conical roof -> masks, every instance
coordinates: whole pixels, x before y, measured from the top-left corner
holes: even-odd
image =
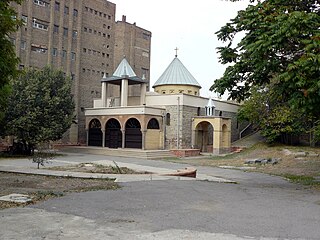
[[[201,88],[201,86],[197,81],[182,63],[176,56],[167,68],[153,86],[154,87],[164,85],[192,85]]]
[[[147,81],[145,78],[143,79],[137,76],[132,68],[128,62],[125,57],[124,57],[111,77],[108,77],[104,74],[103,78],[100,80],[103,82],[110,82],[114,84],[120,84],[122,79],[124,79],[124,78],[129,80],[129,84],[147,83]]]
[[[133,77],[137,76],[130,65],[126,59],[127,58],[123,58],[123,60],[122,60],[113,74],[113,76],[118,77],[126,76],[131,77]]]

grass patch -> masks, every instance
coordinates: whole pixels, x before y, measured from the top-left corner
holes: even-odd
[[[311,176],[296,175],[288,174],[284,174],[283,177],[287,179],[291,182],[300,184],[309,186],[320,185],[320,182],[317,182],[315,178]]]

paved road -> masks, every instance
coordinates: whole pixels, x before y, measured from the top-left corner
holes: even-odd
[[[239,184],[231,184],[200,181],[178,181],[170,180],[121,183],[122,189],[114,191],[103,191],[69,194],[64,197],[54,199],[26,208],[7,209],[0,211],[0,239],[88,239],[92,240],[101,239],[220,239],[224,240],[257,239],[320,239],[320,193],[304,189],[300,186],[289,183],[277,177],[272,177],[267,175],[231,170],[201,167],[198,172],[234,180]],[[130,161],[136,164],[175,169],[185,165],[147,160],[118,158],[117,161],[122,162]],[[62,160],[79,161],[99,161],[110,157],[90,155],[75,155],[64,156]]]

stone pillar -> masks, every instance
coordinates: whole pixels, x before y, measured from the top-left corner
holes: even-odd
[[[191,135],[191,148],[194,149],[195,148],[195,144],[196,130],[192,130]]]
[[[125,148],[125,130],[121,130],[122,134],[122,148]]]
[[[102,147],[105,147],[105,134],[106,132],[104,128],[102,131],[101,129],[102,133]]]
[[[102,107],[107,107],[107,94],[108,84],[106,82],[102,82],[102,89],[101,93],[102,103]]]
[[[146,134],[146,130],[141,130],[142,134],[142,150],[145,150],[145,144]]]
[[[125,107],[127,106],[128,98],[128,80],[126,79],[122,79],[121,84],[121,107]]]
[[[89,139],[89,129],[86,129],[86,144],[88,147]]]
[[[146,93],[147,85],[146,83],[142,83],[141,86],[140,102],[141,105],[145,105],[146,103]]]

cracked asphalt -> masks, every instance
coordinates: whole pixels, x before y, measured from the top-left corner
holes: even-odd
[[[198,172],[216,177],[221,177],[238,182],[238,184],[210,182],[206,181],[181,181],[177,180],[147,181],[121,183],[122,188],[118,190],[75,193],[23,208],[13,208],[0,211],[0,239],[64,239],[88,239],[92,240],[101,239],[220,239],[224,240],[261,239],[307,239],[316,240],[320,239],[320,193],[288,182],[280,178],[257,173],[251,173],[234,170],[203,167],[199,167]],[[118,158],[118,162],[131,162],[142,165],[175,169],[186,165],[158,161]],[[88,159],[95,161],[102,160],[100,155],[75,155],[62,157],[70,162],[81,159]]]

